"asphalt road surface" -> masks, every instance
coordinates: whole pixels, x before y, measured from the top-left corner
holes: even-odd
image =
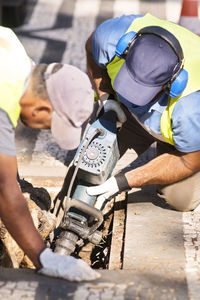
[[[158,208],[150,198],[155,196],[146,196],[148,191],[140,198],[139,190],[134,193],[129,195],[126,224],[129,225],[126,233],[124,249],[124,273],[106,271],[102,272],[103,278],[96,284],[83,284],[78,286],[66,284],[62,281],[39,277],[34,277],[32,272],[3,272],[0,276],[0,295],[2,299],[112,299],[153,299],[157,300],[164,299],[196,300],[200,298],[200,212],[184,213],[178,213]],[[142,0],[39,0],[28,0],[27,14],[24,24],[14,29],[17,35],[34,61],[43,63],[60,62],[72,64],[86,72],[85,48],[84,50],[85,41],[98,24],[109,18],[126,14],[143,14],[149,11],[156,16],[175,22],[179,21],[181,6],[181,0],[158,0],[152,1]],[[16,141],[20,174],[37,178],[39,173],[40,177],[57,176],[62,179],[65,173],[65,169],[74,153],[62,150],[55,142],[48,130],[43,131],[26,128],[20,123],[16,132]],[[149,260],[147,266],[142,265],[138,259],[146,256]],[[141,277],[142,272],[149,267],[149,273],[146,279]],[[148,197],[148,201],[144,202],[144,197]],[[147,248],[151,252],[145,252]]]

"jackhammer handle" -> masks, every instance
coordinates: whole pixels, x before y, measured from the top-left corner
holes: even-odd
[[[111,110],[104,112],[104,114],[99,118],[105,120],[115,123],[116,123],[117,119],[117,113],[115,111]]]
[[[92,234],[103,222],[103,216],[102,212],[94,207],[93,207],[82,201],[77,199],[70,199],[70,203],[68,209],[69,211],[70,207],[73,207],[91,216],[92,216],[97,219],[97,221],[90,229],[90,234]]]
[[[125,114],[123,110],[120,105],[121,104],[116,101],[117,100],[108,99],[103,106],[104,111],[105,113],[108,112],[112,111],[116,113],[116,117],[117,119],[120,123],[124,123],[127,119]],[[103,114],[103,118],[104,116]]]

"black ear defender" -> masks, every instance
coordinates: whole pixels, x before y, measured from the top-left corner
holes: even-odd
[[[140,36],[144,34],[152,34],[156,35],[166,41],[172,48],[176,54],[178,58],[178,63],[175,67],[175,72],[170,81],[167,85],[169,90],[169,96],[175,98],[181,95],[185,88],[187,84],[188,80],[188,73],[183,67],[183,63],[184,57],[182,48],[179,42],[175,36],[167,30],[161,27],[157,26],[150,26],[142,28],[139,32],[131,31],[122,36],[118,42],[116,48],[116,55],[121,58],[125,59],[131,48],[134,44],[135,40]]]

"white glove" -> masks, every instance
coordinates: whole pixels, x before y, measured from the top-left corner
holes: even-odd
[[[100,210],[102,207],[102,206],[106,200],[112,197],[118,193],[130,189],[130,187],[124,174],[119,174],[110,178],[102,184],[97,186],[92,187],[88,187],[86,191],[87,191],[88,194],[92,196],[99,195],[97,198],[95,205],[96,208]]]
[[[38,270],[38,273],[49,276],[54,277],[56,277],[66,279],[70,281],[85,281],[94,280],[100,277],[101,275],[90,267],[88,264],[81,259],[77,259],[71,256],[63,256],[56,253],[53,253],[49,248],[45,248],[47,249],[43,250],[39,257],[42,268]]]

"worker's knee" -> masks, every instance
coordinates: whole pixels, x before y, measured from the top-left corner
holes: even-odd
[[[158,194],[163,198],[165,199],[165,200],[170,206],[178,211],[184,212],[189,211],[190,211],[196,208],[196,207],[200,202],[200,198],[197,204],[192,197],[186,192],[185,194],[181,191],[172,187],[173,186],[168,186],[159,190]]]
[[[200,172],[197,173],[189,177],[188,178],[178,182],[164,187],[159,187],[159,192],[157,192],[163,196],[160,197],[164,198],[167,203],[172,207],[177,210],[182,212],[194,210],[200,203]]]

